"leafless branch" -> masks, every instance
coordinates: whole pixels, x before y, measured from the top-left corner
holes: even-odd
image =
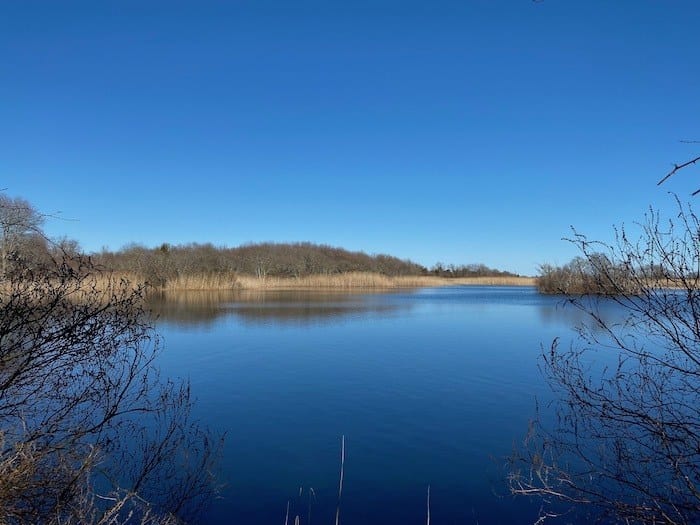
[[[672,170],[657,183],[657,186],[660,185],[680,170],[684,168],[694,164],[700,160],[700,156],[681,164],[675,164]],[[699,193],[700,191],[696,191],[693,195]]]

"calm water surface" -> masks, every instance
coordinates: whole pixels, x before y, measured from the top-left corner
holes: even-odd
[[[333,523],[336,508],[341,435],[346,438],[346,458],[341,520],[344,524],[425,523],[427,485],[431,485],[431,524],[533,523],[539,508],[536,502],[508,497],[504,482],[504,458],[523,437],[537,400],[544,404],[551,396],[538,370],[540,347],[559,335],[569,339],[579,314],[552,297],[539,296],[533,288],[507,287],[452,287],[377,294],[270,293],[226,294],[194,293],[170,296],[153,304],[165,347],[160,361],[167,375],[189,377],[197,400],[196,416],[212,428],[227,434],[221,469],[226,487],[203,520],[207,523],[283,524],[287,505],[307,523],[311,501],[311,523]]]

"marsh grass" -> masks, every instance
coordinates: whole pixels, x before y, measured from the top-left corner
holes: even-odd
[[[160,288],[166,291],[171,290],[228,290],[240,288],[239,278],[234,272],[216,272],[218,273],[198,274],[189,274],[181,275],[168,279],[164,285]]]
[[[129,295],[143,296],[146,287],[142,280],[135,276],[131,275],[114,274],[110,272],[76,276],[67,281],[60,281],[49,276],[24,280],[18,280],[12,283],[6,280],[0,283],[0,301],[9,301],[18,294],[37,305],[60,301],[78,304],[89,302],[107,303],[114,300],[122,299]],[[58,297],[56,290],[61,291]]]
[[[213,291],[246,290],[253,291],[276,290],[376,290],[464,285],[509,286],[536,286],[537,278],[508,276],[449,278],[434,276],[387,276],[379,273],[361,272],[351,272],[335,274],[321,274],[299,277],[259,277],[231,272],[221,273],[182,275],[175,276],[159,286],[155,286],[138,274],[113,272],[101,274],[94,278],[91,284],[106,292],[125,285],[134,288],[146,286],[152,291]]]
[[[522,277],[482,277],[460,278],[446,278],[434,276],[400,276],[392,277],[376,273],[354,272],[339,274],[327,275],[314,275],[296,278],[285,278],[275,277],[259,278],[252,276],[238,276],[237,281],[240,289],[291,289],[339,289],[343,290],[354,289],[377,289],[410,288],[461,285],[490,285],[535,286],[536,278]]]

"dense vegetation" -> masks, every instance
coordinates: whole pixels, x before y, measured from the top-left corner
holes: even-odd
[[[116,252],[104,251],[94,257],[98,263],[111,270],[134,273],[143,276],[151,285],[162,286],[171,279],[191,275],[227,274],[252,275],[260,278],[271,277],[299,278],[314,275],[331,275],[355,272],[364,272],[390,276],[406,276],[437,275],[443,277],[465,277],[508,276],[513,274],[491,269],[483,265],[445,266],[439,263],[430,270],[414,262],[387,255],[370,255],[363,252],[351,251],[340,248],[303,242],[305,243],[271,243],[249,244],[233,248],[217,247],[210,244],[162,245],[156,248],[149,248],[139,245],[130,245]]]
[[[182,275],[221,273],[233,273],[251,275],[259,277],[299,277],[317,274],[332,274],[348,272],[374,272],[389,275],[418,275],[426,270],[415,263],[384,255],[371,256],[361,252],[351,252],[340,248],[306,243],[284,244],[269,243],[244,245],[236,248],[216,247],[210,244],[175,245],[163,244],[155,249],[137,245],[130,245],[117,252],[101,252],[95,259],[109,269],[132,272],[145,276],[153,284],[163,284],[169,279]]]
[[[452,264],[448,265],[438,262],[430,269],[429,273],[440,277],[453,278],[488,277],[519,277],[519,275],[511,272],[494,269],[482,264],[476,264],[456,265]]]
[[[576,257],[563,266],[556,266],[545,264],[540,266],[540,274],[537,280],[537,286],[540,293],[550,294],[591,295],[618,295],[624,293],[632,293],[639,288],[639,283],[631,278],[629,267],[620,262],[614,263],[604,254],[594,253],[587,258]],[[654,274],[652,269],[646,273],[651,278]]]
[[[256,277],[299,278],[317,275],[333,275],[353,273],[369,273],[391,277],[418,276],[432,275],[447,278],[476,277],[508,277],[516,274],[490,268],[482,264],[459,265],[438,263],[429,269],[412,261],[383,254],[370,255],[360,251],[351,251],[341,248],[304,242],[294,243],[268,243],[248,244],[237,247],[217,247],[211,244],[192,243],[181,245],[162,244],[154,249],[133,243],[117,251],[104,250],[91,256],[91,261],[102,269],[132,274],[154,286],[162,286],[171,281],[188,277],[217,276],[220,281],[234,282],[236,274]],[[65,254],[74,257],[83,255],[78,242],[69,239],[49,240],[40,232],[43,218],[26,200],[0,195],[3,212],[3,241],[0,246],[0,272],[7,276],[15,267],[22,271],[45,267]]]

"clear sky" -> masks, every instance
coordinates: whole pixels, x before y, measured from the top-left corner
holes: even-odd
[[[257,241],[309,241],[410,258],[422,264],[475,262],[532,275],[540,262],[565,263],[576,251],[561,239],[572,225],[596,239],[610,239],[613,224],[638,220],[649,206],[670,208],[669,190],[685,199],[700,186],[700,169],[680,173],[659,189],[656,183],[673,165],[698,153],[700,147],[679,142],[700,139],[700,5],[698,1],[497,0],[442,2],[289,1],[167,2],[132,1],[40,2],[26,0],[0,2],[0,185],[11,196],[23,196],[44,212],[60,212],[67,220],[50,220],[47,233],[77,238],[87,250],[114,249],[133,241],[150,245],[196,241],[230,246]]]

